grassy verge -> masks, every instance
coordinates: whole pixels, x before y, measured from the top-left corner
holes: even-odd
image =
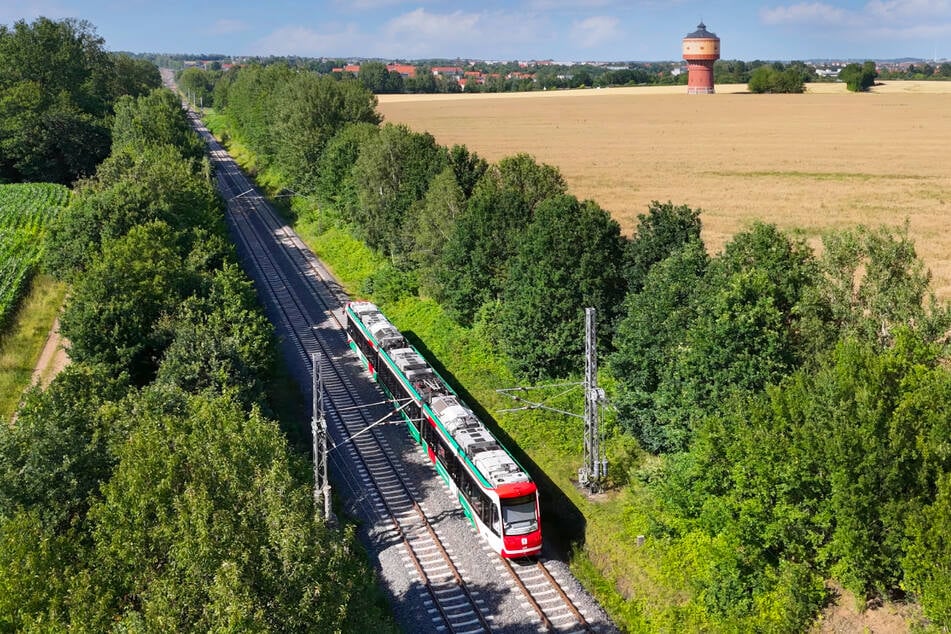
[[[26,296],[7,330],[0,339],[0,418],[7,420],[13,415],[24,391],[30,384],[34,367],[47,339],[51,327],[66,295],[66,286],[45,275],[36,275]]]

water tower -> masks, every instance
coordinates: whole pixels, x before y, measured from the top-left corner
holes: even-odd
[[[714,94],[714,62],[720,58],[720,39],[713,33],[706,30],[706,25],[702,21],[695,31],[685,36],[682,45],[683,57],[688,63],[688,94]]]

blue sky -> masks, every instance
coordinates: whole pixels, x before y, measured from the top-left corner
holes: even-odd
[[[722,57],[735,59],[894,58],[898,57],[951,58],[951,0],[776,0],[767,2],[651,0],[531,0],[442,2],[433,0],[326,0],[322,2],[293,0],[224,1],[220,0],[1,0],[0,23],[8,25],[20,19],[76,17],[90,21],[106,41],[107,49],[146,52],[396,58],[553,59],[559,61],[614,60],[671,60],[680,58],[680,39],[701,21],[721,38]]]

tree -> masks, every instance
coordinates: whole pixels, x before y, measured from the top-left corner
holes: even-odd
[[[688,328],[702,307],[703,283],[709,259],[698,236],[677,248],[663,260],[649,268],[639,290],[629,290],[622,309],[622,315],[614,339],[615,352],[609,358],[609,371],[618,383],[617,405],[621,424],[639,440],[643,447],[652,452],[668,451],[683,445],[679,433],[659,423],[653,396],[663,380],[670,377],[664,370],[676,356]]]
[[[296,74],[285,63],[264,66],[250,65],[225,73],[219,83],[222,87],[220,91],[216,83],[215,100],[217,107],[224,107],[239,137],[255,154],[263,166],[271,165],[279,149],[275,137],[276,126],[282,115],[273,102],[284,86],[293,81]]]
[[[62,333],[70,342],[70,356],[74,361],[105,364],[116,375],[127,374],[136,385],[143,385],[153,379],[161,355],[168,343],[169,335],[162,321],[169,318],[185,296],[191,282],[173,231],[165,222],[154,221],[133,227],[125,236],[104,243],[101,258],[95,261],[75,283],[72,298],[62,315]]]
[[[443,253],[458,220],[465,210],[466,203],[464,190],[458,184],[455,170],[450,165],[433,179],[423,200],[411,208],[404,226],[408,256],[418,270],[418,277],[423,290],[429,293],[438,293],[438,271]]]
[[[621,263],[624,244],[619,225],[593,201],[580,202],[572,196],[563,195],[550,198],[538,205],[534,217],[518,244],[516,254],[509,262],[507,275],[504,282],[501,316],[502,346],[515,373],[531,379],[566,376],[583,368],[584,338],[584,308],[593,306],[598,312],[600,342],[605,350],[611,338],[616,312],[623,296],[624,286]],[[564,246],[573,243],[572,249]]]
[[[404,220],[410,207],[425,196],[431,179],[445,167],[447,162],[446,149],[438,145],[430,134],[413,132],[403,125],[386,124],[380,128],[379,133],[363,143],[352,173],[356,190],[357,206],[352,215],[356,220],[369,246],[391,256],[401,253]]]
[[[338,212],[348,214],[348,220],[355,221],[355,217],[349,215],[355,212],[358,206],[356,184],[352,173],[354,164],[359,156],[363,145],[379,133],[379,126],[368,123],[353,123],[345,126],[329,141],[321,155],[317,171],[316,192],[321,203],[331,206]]]
[[[221,226],[220,201],[207,177],[199,172],[200,164],[183,160],[178,149],[169,145],[141,147],[138,142],[125,146],[101,164],[97,172],[98,179],[84,184],[65,211],[57,217],[50,229],[47,266],[58,275],[67,279],[86,269],[97,254],[103,241],[121,237],[136,225],[155,220],[163,221],[178,232],[183,252],[189,248],[192,227],[213,228]]]
[[[30,24],[22,20],[15,23],[12,29],[0,25],[0,168],[0,177],[12,180],[35,180],[68,183],[93,173],[96,164],[108,154],[109,136],[106,120],[111,102],[110,83],[115,76],[112,58],[102,50],[103,41],[89,23],[69,19],[56,22],[42,17]]]
[[[832,234],[823,239],[824,251],[820,262],[823,274],[821,292],[831,311],[831,320],[841,335],[849,335],[884,345],[889,344],[896,326],[904,326],[923,331],[931,340],[940,337],[951,324],[951,309],[940,306],[929,288],[930,273],[918,258],[906,225],[900,229],[861,227]]]
[[[205,146],[192,129],[177,97],[168,89],[160,88],[136,98],[127,95],[120,98],[115,105],[115,117],[112,128],[113,154],[127,146],[137,153],[144,152],[148,146],[159,145],[169,145],[177,148],[183,158],[199,162],[204,157]]]
[[[474,152],[470,152],[466,146],[456,144],[449,149],[449,163],[453,170],[456,182],[462,190],[463,195],[467,199],[471,196],[476,186],[489,167],[488,163]]]
[[[156,384],[173,384],[185,391],[195,393],[210,389],[218,393],[233,390],[239,401],[248,405],[261,401],[265,383],[270,374],[273,363],[273,328],[258,307],[253,286],[235,264],[226,264],[212,272],[210,288],[206,297],[192,295],[184,301],[175,318],[171,342],[164,354],[158,369]]]
[[[188,67],[176,74],[176,82],[180,90],[184,92],[187,98],[196,106],[210,107],[214,105],[214,85],[217,78],[217,73],[207,71],[197,67]]]
[[[951,623],[951,544],[948,539],[951,534],[951,473],[945,473],[938,479],[936,499],[918,514],[911,515],[908,530],[911,542],[903,562],[905,578],[904,587],[914,593],[921,605],[926,616],[939,628],[947,628]]]
[[[316,190],[319,175],[318,168],[321,155],[331,138],[348,124],[361,123],[378,124],[381,118],[376,111],[376,97],[356,82],[335,80],[328,76],[318,76],[312,73],[299,73],[286,83],[273,98],[273,106],[276,111],[273,133],[276,151],[275,162],[288,177],[291,185],[304,194]]]
[[[855,63],[849,64],[840,71],[838,78],[846,83],[848,90],[855,92],[864,92],[874,85],[875,80],[878,75],[874,62],[868,61],[861,65]]]
[[[105,368],[73,364],[64,369],[45,391],[35,390],[30,393],[20,410],[15,426],[0,425],[0,517],[22,510],[34,513],[48,526],[60,530],[83,517],[92,499],[97,495],[101,483],[109,477],[113,465],[109,449],[112,433],[99,416],[99,409],[111,400],[120,399],[124,386],[120,377],[109,375]]]
[[[356,78],[366,90],[372,93],[382,93],[387,92],[387,83],[389,79],[389,72],[386,67],[382,62],[373,62],[372,61],[362,63]]]
[[[754,93],[800,93],[804,92],[805,75],[796,67],[780,68],[764,65],[755,69],[751,75],[748,84],[748,89]]]
[[[498,164],[489,167],[478,182],[443,251],[442,264],[437,269],[437,298],[458,322],[469,325],[479,309],[486,301],[500,299],[510,257],[516,252],[522,233],[531,221],[535,207],[545,199],[564,194],[567,187],[557,168],[539,163],[526,153],[502,159]]]
[[[636,292],[640,291],[652,266],[665,259],[678,249],[688,243],[700,241],[701,222],[700,217],[701,210],[694,210],[685,205],[675,206],[671,202],[663,203],[652,201],[649,206],[647,214],[639,214],[634,236],[628,244],[625,255],[627,280],[631,291]]]
[[[257,409],[247,412],[229,396],[188,395],[164,386],[150,388],[113,414],[134,423],[129,439],[118,447],[116,473],[102,489],[102,498],[89,513],[93,527],[92,580],[97,595],[73,615],[88,631],[124,626],[179,631],[206,631],[235,628],[292,631],[366,631],[386,622],[374,602],[373,578],[353,559],[354,532],[331,533],[322,522],[315,521],[311,487],[297,476],[308,468],[286,451],[286,440],[276,424],[263,418]]]

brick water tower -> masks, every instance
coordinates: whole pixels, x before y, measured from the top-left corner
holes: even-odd
[[[706,25],[702,21],[695,31],[685,36],[682,45],[683,57],[688,63],[688,94],[714,94],[714,62],[720,58],[720,39],[713,33],[706,30]]]

